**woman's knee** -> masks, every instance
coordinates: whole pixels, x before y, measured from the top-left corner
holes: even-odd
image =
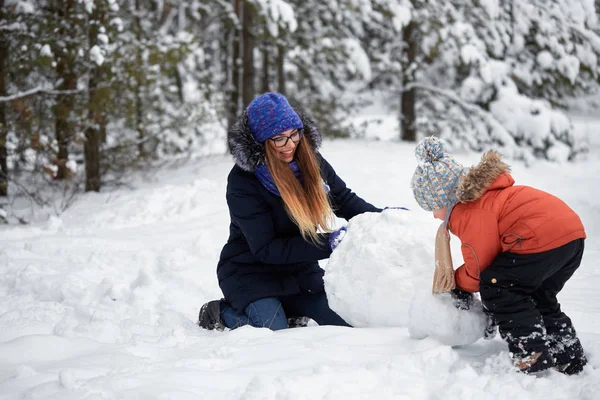
[[[278,330],[288,328],[287,319],[281,303],[279,299],[275,297],[266,298],[260,299],[250,303],[245,309],[246,314],[248,317],[252,326],[257,327],[265,327],[274,330]]]

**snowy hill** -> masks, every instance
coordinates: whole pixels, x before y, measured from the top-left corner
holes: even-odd
[[[225,400],[284,399],[437,399],[441,400],[494,399],[597,399],[600,391],[600,255],[599,157],[600,142],[596,142],[588,160],[574,165],[539,163],[529,168],[512,163],[517,184],[530,184],[558,195],[580,214],[588,234],[583,264],[558,298],[571,317],[590,360],[582,376],[567,377],[553,371],[537,378],[511,372],[505,345],[499,338],[457,348],[448,347],[432,339],[412,340],[405,327],[312,327],[275,332],[247,327],[227,332],[202,331],[194,324],[200,304],[221,296],[215,272],[218,255],[228,235],[229,218],[224,196],[225,180],[233,161],[227,156],[215,157],[157,174],[152,180],[139,181],[135,188],[88,195],[65,212],[38,225],[0,227],[0,399],[214,399]],[[325,141],[322,152],[352,189],[378,206],[403,205],[420,214],[408,185],[415,166],[412,145],[384,142],[352,141]],[[467,165],[477,162],[477,154],[457,154],[457,159]],[[598,131],[589,121],[579,120],[579,130]]]

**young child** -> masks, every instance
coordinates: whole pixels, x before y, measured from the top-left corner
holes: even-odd
[[[568,375],[580,373],[587,362],[583,349],[570,319],[561,309],[556,297],[566,282],[580,265],[584,249],[585,230],[578,215],[562,201],[553,195],[531,187],[514,185],[509,166],[502,161],[499,153],[491,151],[484,154],[476,167],[466,169],[445,151],[442,140],[428,136],[417,145],[415,152],[419,162],[411,182],[412,189],[416,200],[423,209],[433,212],[434,217],[444,221],[448,230],[460,238],[464,264],[455,271],[456,288],[453,295],[464,299],[479,291],[484,308],[495,319],[502,337],[507,343],[515,366],[524,373],[538,372],[552,367]]]

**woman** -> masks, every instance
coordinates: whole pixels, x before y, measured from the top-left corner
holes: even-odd
[[[329,307],[324,289],[323,272],[317,261],[328,258],[346,230],[341,228],[333,232],[331,228],[335,215],[348,220],[361,213],[382,211],[355,195],[336,174],[333,168],[318,152],[322,137],[313,122],[304,115],[296,113],[282,94],[266,93],[254,99],[228,133],[228,143],[236,164],[229,174],[226,196],[231,218],[229,238],[221,253],[217,269],[218,281],[226,299],[211,301],[201,307],[198,324],[205,329],[234,329],[240,326],[249,325],[277,330],[288,328],[288,317],[309,317],[320,325],[350,326]]]

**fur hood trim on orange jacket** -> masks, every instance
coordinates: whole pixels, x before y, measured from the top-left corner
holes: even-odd
[[[498,178],[503,174],[510,173],[510,166],[501,160],[501,156],[498,152],[491,150],[482,155],[480,163],[476,166],[471,168],[463,178],[458,186],[456,193],[457,197],[460,202],[472,202],[480,199],[487,190],[500,188],[495,183]]]

